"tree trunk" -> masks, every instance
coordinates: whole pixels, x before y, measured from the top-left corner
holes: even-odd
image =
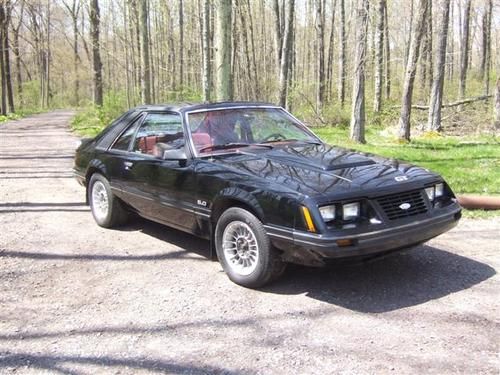
[[[429,76],[428,83],[429,91],[431,90],[433,83],[434,66],[433,65],[433,14],[432,1],[429,1],[429,7],[427,21],[427,40],[428,38],[427,46],[427,60],[428,78]]]
[[[215,44],[216,76],[215,89],[216,99],[219,101],[232,100],[233,96],[232,81],[232,72],[231,59],[232,53],[231,48],[232,44],[231,40],[232,26],[232,0],[215,0],[215,10],[216,14],[215,21]]]
[[[279,72],[281,68],[281,60],[282,48],[283,44],[282,25],[284,21],[282,20],[283,16],[280,13],[280,7],[279,0],[273,0],[273,8],[275,31],[274,39],[275,43],[276,63]]]
[[[368,0],[360,0],[358,6],[356,13],[356,39],[354,73],[354,79],[352,91],[352,108],[350,130],[350,138],[355,141],[361,143],[365,143],[365,73],[366,55],[367,33],[368,5]]]
[[[495,115],[494,120],[495,126],[498,130],[500,127],[500,78],[499,78],[496,83],[495,94]]]
[[[52,25],[51,18],[51,4],[50,0],[47,0],[47,5],[46,28],[46,35],[44,55],[45,59],[44,63],[45,85],[45,92],[43,98],[44,98],[43,107],[48,108],[50,103],[51,95],[51,73],[50,69],[51,51],[51,47],[50,40],[51,36],[50,31]]]
[[[410,21],[408,35],[405,46],[404,65],[407,66],[408,62],[409,52],[410,54],[410,48],[413,32],[413,28],[414,8],[414,0],[410,0],[410,16],[409,14]]]
[[[90,5],[90,30],[92,46],[93,64],[93,84],[94,104],[101,107],[103,104],[103,90],[102,69],[102,65],[100,53],[100,42],[99,38],[100,26],[100,13],[98,0],[91,0]]]
[[[491,58],[491,34],[492,14],[492,10],[493,4],[492,0],[487,0],[485,9],[484,11],[482,29],[482,50],[480,64],[480,74],[484,82],[484,91],[485,95],[489,95],[489,89]]]
[[[325,81],[324,58],[324,27],[323,16],[324,18],[323,0],[315,0],[316,14],[315,26],[316,32],[316,65],[317,69],[316,82],[316,110],[318,114],[322,113],[324,103]]]
[[[74,103],[77,107],[79,104],[79,88],[80,84],[79,79],[79,65],[81,60],[78,51],[78,45],[79,33],[78,24],[79,14],[81,7],[81,3],[77,0],[73,0],[73,1],[70,7],[64,0],[63,3],[67,10],[71,18],[72,23],[73,35],[73,60],[74,82]]]
[[[150,67],[149,50],[148,15],[148,0],[140,0],[139,8],[140,16],[140,25],[141,47],[142,68],[141,81],[141,98],[143,104],[151,104],[151,74]]]
[[[338,100],[343,108],[345,100],[345,86],[346,64],[346,50],[345,17],[345,5],[344,0],[340,0],[339,10],[340,12],[339,30],[340,34],[340,40],[339,63],[339,68],[338,91]]]
[[[411,109],[413,89],[419,53],[419,48],[423,33],[428,7],[428,0],[420,0],[417,15],[413,29],[414,31],[413,37],[410,44],[410,48],[406,70],[403,91],[401,112],[399,120],[399,139],[409,141],[410,139],[410,125]]]
[[[4,19],[1,20],[2,34],[2,42],[0,45],[0,47],[3,51],[3,66],[5,81],[5,85],[7,97],[7,101],[8,107],[9,112],[14,113],[15,111],[13,91],[12,86],[12,82],[10,64],[10,59],[9,44],[8,33],[10,21],[12,7],[9,0],[7,0],[0,11],[4,14],[0,17]]]
[[[184,82],[184,51],[185,47],[184,40],[184,7],[183,0],[179,0],[179,79],[181,90],[183,90]]]
[[[22,79],[21,68],[21,60],[19,42],[19,29],[14,29],[13,32],[14,33],[13,38],[13,51],[15,58],[16,76],[17,90],[19,101],[21,108],[24,104],[23,93]]]
[[[446,58],[446,52],[448,32],[449,18],[450,0],[442,0],[442,7],[441,26],[438,33],[439,37],[438,45],[436,51],[436,64],[430,98],[429,105],[428,124],[427,129],[433,131],[441,131],[442,128],[441,123],[441,108],[443,96],[443,92]]]
[[[385,75],[384,79],[385,81],[385,90],[386,100],[390,100],[391,90],[391,65],[390,61],[391,57],[390,45],[389,34],[388,17],[387,4],[388,3],[384,2],[384,36],[383,36],[385,43],[384,51],[385,53]]]
[[[285,28],[283,37],[284,45],[280,48],[281,52],[280,62],[279,89],[279,105],[286,108],[287,102],[287,94],[289,74],[289,65],[290,59],[289,54],[291,53],[292,45],[292,34],[294,17],[295,5],[295,0],[288,0],[287,3],[288,7],[285,21]]]
[[[203,53],[203,100],[207,102],[211,100],[212,74],[211,64],[210,57],[210,44],[211,40],[210,35],[210,0],[204,0],[203,7],[203,21],[202,25]]]
[[[384,33],[384,18],[385,0],[378,0],[378,6],[377,21],[375,41],[375,75],[374,98],[374,112],[379,113],[381,109],[382,97],[382,85],[383,63],[383,57],[384,39],[383,41]]]
[[[469,52],[469,38],[470,34],[469,30],[470,22],[471,0],[466,0],[464,13],[463,18],[463,24],[461,25],[462,31],[460,63],[460,69],[459,92],[459,97],[464,99],[466,92],[466,82],[468,66]]]
[[[3,52],[3,48],[5,36],[6,17],[4,5],[3,3],[0,3],[0,64],[1,86],[1,97],[0,114],[4,116],[7,114],[7,102],[6,98],[7,96],[5,66],[5,57]]]
[[[447,58],[447,67],[448,71],[447,76],[449,81],[452,81],[454,77],[454,66],[455,62],[454,55],[454,27],[449,27],[449,33],[448,40],[449,42]],[[450,5],[450,19],[454,21],[455,6],[455,2],[451,2]]]
[[[327,60],[326,73],[326,80],[327,84],[326,86],[327,92],[326,96],[328,101],[331,101],[332,93],[333,60],[334,52],[335,30],[335,16],[336,0],[332,0],[331,28],[329,39],[329,43]]]

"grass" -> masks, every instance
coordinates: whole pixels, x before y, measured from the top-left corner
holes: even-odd
[[[10,113],[6,115],[0,115],[0,124],[4,122],[6,122],[10,120],[14,120],[18,119],[22,117],[22,115],[17,113]]]
[[[344,127],[323,127],[313,129],[322,139],[329,143],[405,161],[422,166],[440,174],[445,178],[455,192],[460,194],[467,193],[500,195],[500,139],[492,136],[443,136],[436,134],[425,135],[419,138],[414,138],[411,143],[401,144],[393,137],[387,134],[383,128],[371,128],[367,130],[367,144],[358,144],[348,140],[348,129]]]

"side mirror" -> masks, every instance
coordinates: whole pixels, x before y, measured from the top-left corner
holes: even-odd
[[[173,149],[165,150],[163,154],[163,159],[166,160],[174,160],[183,161],[187,160],[187,156],[183,147],[182,149]]]

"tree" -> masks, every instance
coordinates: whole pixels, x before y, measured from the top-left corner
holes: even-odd
[[[288,0],[287,5],[288,3],[283,40],[284,45],[280,48],[281,52],[280,63],[279,88],[279,105],[283,107],[287,106],[287,91],[289,83],[288,80],[290,56],[292,43],[292,34],[294,17],[295,1],[293,0]]]
[[[7,112],[6,104],[8,104],[8,111],[12,113],[15,112],[11,73],[10,64],[9,41],[8,34],[12,8],[11,0],[6,0],[4,4],[0,4],[0,42],[1,40],[0,47],[1,51],[0,56],[1,61],[0,68],[2,71],[1,75],[2,79],[2,113]],[[7,103],[5,103],[5,95],[7,99]]]
[[[101,107],[103,104],[103,89],[102,66],[100,51],[100,42],[99,38],[100,28],[100,12],[98,0],[91,0],[89,16],[90,20],[90,32],[92,47],[93,84],[94,104]]]
[[[343,108],[345,100],[345,87],[346,65],[346,50],[345,17],[345,7],[344,0],[340,0],[339,10],[340,14],[340,21],[339,29],[340,37],[339,66],[338,91],[338,100]]]
[[[72,21],[73,31],[73,66],[75,79],[74,86],[74,99],[75,105],[79,105],[79,88],[80,84],[79,77],[79,65],[81,60],[79,55],[78,48],[79,31],[78,28],[79,15],[81,7],[81,4],[79,0],[73,0],[70,6],[65,0],[63,3],[68,12],[70,16]]]
[[[148,0],[140,0],[140,24],[141,46],[142,69],[141,80],[141,97],[143,104],[151,104],[151,70],[150,66],[148,24]]]
[[[385,0],[378,0],[377,21],[375,41],[375,76],[374,99],[374,112],[378,113],[381,109],[382,95],[382,83],[384,47],[384,26]]]
[[[215,56],[216,64],[215,68],[216,72],[215,93],[217,101],[232,100],[233,96],[232,79],[232,70],[231,61],[232,51],[231,47],[232,15],[232,0],[215,0]]]
[[[335,31],[335,16],[336,0],[332,0],[331,26],[329,39],[328,56],[326,71],[326,77],[327,97],[330,102],[331,100],[332,90],[332,86],[333,78],[332,80],[333,66],[334,49]]]
[[[459,94],[460,98],[464,98],[466,90],[466,83],[468,66],[469,56],[469,39],[470,33],[469,28],[470,24],[471,0],[466,0],[461,29],[462,30],[460,62]]]
[[[354,78],[352,93],[352,106],[350,130],[350,138],[355,141],[361,143],[365,143],[365,76],[367,33],[368,5],[368,0],[360,0],[356,12],[356,45],[355,49]]]
[[[317,71],[316,78],[316,110],[318,114],[321,114],[323,109],[325,88],[325,69],[324,65],[325,61],[324,52],[325,48],[324,41],[324,17],[323,0],[315,0],[315,5],[316,15],[315,19],[316,39],[316,67]]]
[[[185,46],[184,37],[184,4],[183,0],[179,0],[179,56],[179,77],[181,89],[183,89],[184,83],[184,44]]]
[[[12,26],[13,42],[12,50],[14,55],[15,61],[16,78],[17,88],[17,93],[19,98],[19,102],[21,106],[24,104],[23,95],[22,77],[21,70],[21,65],[20,42],[20,31],[23,21],[25,1],[21,1],[18,16],[18,20],[17,24],[11,23]]]
[[[500,128],[500,78],[499,78],[496,83],[495,92],[495,101],[494,114],[495,112],[494,118],[494,122],[496,129]]]
[[[444,78],[445,74],[446,52],[449,20],[450,0],[442,0],[442,7],[441,26],[438,33],[439,37],[435,58],[436,64],[431,91],[431,94],[429,103],[428,126],[427,125],[428,130],[437,131],[441,131],[442,128],[441,123],[441,109],[443,96]]]
[[[410,123],[411,111],[412,97],[417,65],[419,54],[419,49],[424,29],[428,6],[428,0],[420,0],[418,7],[417,14],[413,28],[413,34],[410,45],[408,58],[406,66],[406,70],[404,82],[401,111],[398,124],[399,130],[399,139],[409,141],[410,139]]]
[[[480,60],[480,75],[484,82],[484,91],[485,95],[489,95],[489,73],[491,62],[491,34],[492,14],[492,10],[493,4],[492,0],[486,0],[486,5],[483,13],[482,24],[482,38]]]
[[[202,74],[203,80],[203,101],[210,101],[211,96],[212,80],[212,71],[210,55],[211,55],[210,48],[211,43],[210,26],[210,0],[204,0],[203,3],[202,28],[202,38],[203,60],[203,70]]]
[[[7,91],[5,68],[5,59],[3,51],[3,47],[5,36],[6,14],[4,4],[0,2],[0,64],[1,86],[1,93],[0,114],[5,116],[7,113],[7,103],[6,99],[7,95],[6,91]]]
[[[390,60],[391,56],[390,45],[389,34],[387,4],[384,0],[384,36],[383,36],[385,43],[384,51],[385,55],[385,69],[384,73],[385,75],[384,79],[385,83],[385,87],[386,99],[390,99],[391,93],[391,65]]]

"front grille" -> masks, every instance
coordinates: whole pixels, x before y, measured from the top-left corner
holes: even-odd
[[[422,191],[419,190],[415,191],[405,192],[388,195],[376,198],[377,202],[383,210],[389,220],[395,220],[401,218],[413,216],[425,213],[427,212],[427,206],[422,194]],[[405,203],[411,204],[408,209],[403,209],[399,207]]]

